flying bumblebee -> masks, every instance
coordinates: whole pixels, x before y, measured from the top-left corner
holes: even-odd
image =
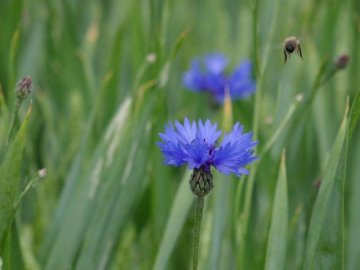
[[[285,59],[284,64],[285,64],[287,60],[293,52],[296,52],[303,60],[302,53],[300,45],[300,42],[298,38],[294,36],[292,36],[287,38],[286,38],[283,44],[284,55]]]

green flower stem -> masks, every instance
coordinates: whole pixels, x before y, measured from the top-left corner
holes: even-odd
[[[326,68],[329,62],[329,58],[327,57],[325,57],[322,62],[321,64],[310,91],[310,95],[307,100],[306,99],[304,105],[306,106],[306,110],[308,110],[308,108],[310,108],[321,86],[328,81],[328,79],[332,77],[335,73],[331,72],[327,78],[323,80],[324,75],[326,70]],[[304,115],[303,112],[302,115]]]
[[[36,175],[36,176],[29,180],[24,189],[19,196],[19,197],[15,203],[14,204],[14,210],[17,211],[20,206],[20,203],[24,197],[28,192],[31,188],[33,188],[40,182],[41,178],[39,175]]]
[[[15,125],[17,114],[19,110],[21,103],[22,102],[17,101],[15,105],[14,112],[13,110],[12,120],[11,120],[9,132],[7,141],[6,150],[8,149],[11,139],[12,135]]]
[[[203,210],[204,206],[204,197],[200,196],[197,196],[196,200],[195,211],[195,228],[194,232],[193,251],[193,270],[197,270],[198,262],[199,249],[200,239],[201,227]]]

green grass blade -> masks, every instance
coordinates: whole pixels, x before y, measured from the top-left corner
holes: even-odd
[[[360,92],[359,90],[351,106],[350,116],[349,125],[349,140],[351,139],[355,129],[359,121],[360,113]]]
[[[149,147],[150,139],[151,122],[145,120],[150,111],[144,111],[141,119],[130,119],[130,122],[137,124],[131,127],[131,132],[126,134],[123,138],[119,147],[114,154],[113,160],[103,163],[99,179],[103,179],[93,192],[94,199],[89,201],[93,206],[91,212],[91,217],[88,221],[86,231],[79,256],[77,260],[76,269],[107,269],[111,261],[116,244],[115,239],[119,239],[123,230],[133,215],[134,210],[147,184],[145,175],[145,171],[148,159],[147,153]],[[100,156],[99,161],[104,157]],[[148,107],[152,107],[150,103]]]
[[[3,240],[7,229],[10,223],[13,218],[15,213],[14,204],[17,198],[18,187],[20,170],[23,154],[27,132],[27,128],[31,110],[29,109],[25,119],[22,124],[14,140],[10,145],[9,150],[0,168],[0,249],[3,245]]]
[[[275,193],[270,230],[269,234],[265,266],[265,270],[279,270],[284,269],[286,255],[287,243],[288,217],[288,207],[287,184],[286,168],[285,159],[285,153],[283,152],[281,160],[279,176],[278,177]]]
[[[263,150],[262,151],[261,156],[263,156],[270,150],[273,145],[281,135],[285,132],[286,128],[293,118],[293,116],[297,109],[300,102],[299,100],[295,100],[290,106],[283,119],[274,132],[266,144]]]
[[[10,77],[9,83],[10,89],[13,89],[15,86],[15,78],[16,74],[15,67],[16,55],[18,50],[20,34],[20,30],[18,29],[16,29],[12,36],[11,44],[10,44],[9,63],[9,79]]]
[[[303,268],[305,270],[315,269],[315,260],[319,243],[320,238],[324,227],[324,223],[325,217],[329,204],[330,196],[333,190],[334,185],[336,177],[336,173],[340,162],[341,154],[343,147],[348,124],[348,105],[347,105],[344,117],[342,122],[337,136],[329,157],[327,164],[325,168],[324,176],[322,180],[319,192],[316,199],[312,213],[308,232],[307,241],[305,249],[305,254]]]
[[[348,206],[349,212],[349,221],[347,235],[347,239],[349,239],[347,245],[347,269],[354,270],[360,268],[360,243],[358,240],[358,236],[360,225],[360,216],[358,208],[360,204],[360,181],[358,181],[360,173],[360,168],[358,165],[358,157],[360,157],[360,144],[358,140],[356,140],[356,135],[352,141],[351,139],[354,133],[359,134],[359,128],[355,129],[359,119],[360,113],[360,91],[358,92],[355,99],[352,104],[350,113],[349,128],[349,143],[354,143],[352,151],[355,158],[349,161],[349,168],[352,168],[352,172],[350,169],[349,178],[350,186],[349,190],[351,190],[349,202]]]
[[[13,222],[9,228],[7,235],[6,233],[5,241],[5,245],[3,254],[3,263],[4,265],[3,270],[24,269],[24,264],[21,251],[19,239],[19,232],[17,227],[16,222]],[[1,266],[1,262],[0,265],[0,270],[2,269]]]
[[[352,149],[355,158],[353,160],[349,159],[349,168],[353,168],[351,172],[349,172],[349,183],[350,197],[348,203],[349,218],[348,225],[347,236],[348,242],[346,246],[347,250],[347,254],[346,261],[347,265],[346,269],[353,270],[360,269],[360,243],[359,239],[360,217],[359,204],[360,206],[360,183],[359,179],[360,171],[360,166],[358,166],[358,163],[360,155],[360,143],[358,142]],[[356,133],[359,134],[359,132]]]
[[[195,197],[194,196],[189,188],[190,171],[186,171],[183,177],[174,200],[164,234],[163,238],[160,245],[153,268],[153,270],[160,270],[167,269],[166,267],[179,235],[182,228],[183,228],[185,221],[188,217],[188,213],[193,203]]]
[[[358,92],[351,106],[349,117],[349,122],[348,135],[345,140],[335,181],[334,189],[331,195],[331,199],[327,211],[324,230],[322,233],[319,243],[319,254],[316,259],[317,266],[322,267],[327,267],[332,266],[337,269],[345,269],[345,249],[344,245],[345,241],[344,233],[345,215],[345,186],[348,164],[347,166],[348,146],[356,127],[360,113],[360,92]],[[353,194],[356,194],[359,190],[356,177],[355,175],[359,175],[356,165],[354,166],[355,170],[349,177],[352,181],[352,197],[350,201],[350,206],[351,218],[349,226],[349,240],[348,265],[349,269],[357,269],[360,264],[355,262],[358,260],[357,250],[358,250],[356,242],[351,239],[357,239],[358,225],[354,231],[352,221],[356,222],[357,214],[357,209],[358,203],[355,203],[356,206],[352,208],[352,203],[356,201]],[[355,158],[357,153],[355,149]]]
[[[73,172],[75,177],[74,182],[68,182],[69,188],[70,186],[72,191],[68,190],[69,194],[65,194],[67,200],[63,200],[59,206],[55,224],[54,230],[50,232],[49,238],[52,242],[45,243],[48,250],[44,256],[43,265],[44,269],[54,269],[55,267],[66,268],[71,266],[81,243],[85,228],[90,225],[87,223],[94,209],[94,199],[96,188],[100,180],[100,172],[105,160],[113,159],[114,150],[124,138],[125,132],[128,128],[127,121],[129,119],[130,109],[132,103],[131,99],[127,99],[119,108],[108,128],[105,132],[105,138],[98,146],[92,155],[92,162],[85,167],[76,167],[76,171],[68,173],[71,178]]]
[[[315,259],[315,269],[322,269],[326,268],[344,270],[344,217],[345,213],[344,208],[344,193],[347,158],[347,142],[348,138],[346,136],[340,159],[336,176],[335,177],[333,190],[330,195],[331,199],[328,204],[323,223],[324,225],[320,237]]]
[[[224,175],[216,174],[217,183],[216,188],[214,188],[212,196],[214,196],[215,201],[214,210],[214,214],[211,235],[211,244],[209,248],[208,265],[207,269],[211,269],[215,270],[220,268],[220,262],[222,251],[225,229],[225,225],[227,224],[229,209],[225,209],[224,205],[229,205],[229,190],[230,184],[233,179],[229,179],[229,177],[225,177]]]

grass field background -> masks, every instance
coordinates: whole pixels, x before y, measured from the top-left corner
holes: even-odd
[[[252,131],[259,142],[256,148],[257,161],[249,167],[250,173],[247,177],[224,176],[214,172],[214,189],[205,199],[198,269],[360,269],[360,127],[357,123],[360,115],[360,5],[358,0],[302,1],[229,1],[187,1],[146,0],[140,1],[0,0],[0,269],[45,269],[189,269],[191,265],[194,216],[194,197],[188,186],[190,170],[163,166],[163,156],[155,144],[168,121],[188,119],[210,119],[221,127],[240,121],[247,131]],[[253,61],[253,74],[257,87],[255,96],[216,107],[210,105],[208,96],[186,90],[182,83],[182,77],[194,58],[213,52],[222,52],[230,58],[230,69],[244,59]],[[25,76],[31,76],[33,84],[31,96],[23,102],[16,116],[14,135],[7,146],[8,135],[14,111],[16,83]],[[281,42],[288,36],[299,37],[304,60],[294,54],[285,65]],[[344,53],[351,58],[346,70],[336,70],[336,60]],[[39,179],[37,172],[46,167],[47,177]]]

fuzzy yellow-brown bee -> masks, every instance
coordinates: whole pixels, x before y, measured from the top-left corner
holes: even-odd
[[[285,64],[288,58],[290,58],[291,53],[295,52],[303,59],[300,44],[300,42],[298,38],[294,36],[292,36],[287,38],[286,38],[283,44],[284,54],[285,59],[284,64]]]

